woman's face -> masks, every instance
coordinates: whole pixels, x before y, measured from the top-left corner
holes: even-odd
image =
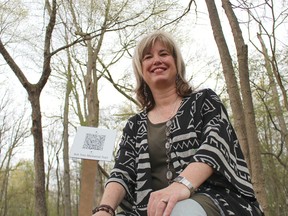
[[[153,90],[153,88],[166,88],[166,87],[171,85],[175,85],[175,81],[177,72],[175,61],[173,56],[171,52],[160,42],[156,41],[153,47],[145,54],[143,59],[142,62],[142,68],[143,78],[146,83],[147,83],[151,90]]]

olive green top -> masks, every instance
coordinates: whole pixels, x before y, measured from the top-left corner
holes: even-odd
[[[166,160],[167,160],[165,145],[166,141],[166,133],[165,135],[166,127],[166,122],[154,124],[148,120],[148,135],[147,133],[148,138],[149,152],[151,168],[152,183],[152,187],[153,191],[159,190],[164,188],[168,186],[168,181],[166,178],[167,168],[167,164]],[[169,168],[173,168],[171,164]],[[171,169],[172,173],[174,171]]]

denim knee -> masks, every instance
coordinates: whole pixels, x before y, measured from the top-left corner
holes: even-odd
[[[199,203],[191,199],[186,199],[188,200],[185,200],[178,202],[175,206],[172,211],[171,216],[207,216],[206,212],[205,211]]]

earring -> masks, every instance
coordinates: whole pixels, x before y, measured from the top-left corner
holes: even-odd
[[[147,85],[144,81],[143,88],[143,93],[145,97],[145,100],[147,100],[148,96]]]
[[[180,78],[178,73],[177,72],[175,80],[176,86],[177,88],[179,85]]]

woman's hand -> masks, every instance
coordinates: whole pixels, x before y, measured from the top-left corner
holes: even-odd
[[[188,188],[184,185],[180,183],[174,182],[166,188],[151,193],[148,204],[148,211],[147,209],[148,216],[169,216],[177,202],[182,201],[180,200],[188,199],[190,196],[190,192]]]

